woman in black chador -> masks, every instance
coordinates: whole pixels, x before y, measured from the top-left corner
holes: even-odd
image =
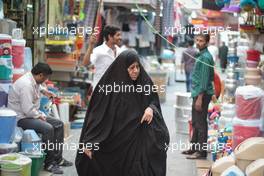
[[[169,134],[166,125],[162,116],[159,100],[156,92],[156,88],[140,63],[138,56],[134,51],[127,50],[121,53],[105,73],[94,90],[86,116],[85,121],[80,138],[80,148],[77,153],[75,164],[76,164],[77,171],[80,176],[166,176],[166,168],[167,148],[169,144]],[[86,146],[85,150],[82,149]]]

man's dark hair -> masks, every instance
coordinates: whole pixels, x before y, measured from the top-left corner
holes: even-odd
[[[208,44],[210,40],[210,35],[209,34],[205,34],[201,33],[196,36],[200,36],[203,37],[206,41]]]
[[[38,63],[32,68],[31,72],[33,75],[37,75],[41,73],[46,76],[49,75],[53,74],[52,73],[52,70],[48,64],[39,62],[40,63]]]
[[[109,40],[108,35],[113,36],[119,31],[120,31],[122,30],[118,27],[110,25],[109,25],[105,26],[105,27],[103,31],[103,35],[106,41],[108,41]]]
[[[188,42],[188,46],[193,46],[194,45],[194,41],[193,40],[189,40]]]

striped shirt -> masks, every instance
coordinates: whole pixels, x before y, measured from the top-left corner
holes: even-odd
[[[213,83],[214,77],[214,68],[212,66],[214,66],[214,61],[212,56],[209,52],[207,48],[205,48],[196,55],[196,58],[197,60],[194,67],[192,78],[192,97],[195,97],[202,93],[208,94],[209,95],[213,95],[214,93]],[[207,65],[212,65],[210,66]]]

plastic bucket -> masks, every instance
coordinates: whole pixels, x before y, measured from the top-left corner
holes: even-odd
[[[15,143],[11,143],[13,144],[0,144],[0,155],[10,153],[14,153],[20,151],[18,149],[18,145]]]
[[[227,59],[229,63],[237,63],[239,59],[239,57],[235,56],[229,56]]]
[[[43,165],[46,155],[45,153],[32,154],[26,153],[20,153],[22,154],[30,158],[31,158],[32,162],[31,169],[31,176],[39,176],[39,173],[43,167]]]
[[[12,56],[0,56],[0,80],[11,80],[12,78]]]
[[[5,163],[17,165],[21,167],[22,168],[21,172],[21,176],[31,176],[31,166],[32,160],[28,157],[24,155],[16,153],[12,153],[8,154],[2,155],[0,159],[2,163]]]
[[[6,108],[2,108],[1,110],[0,108],[0,129],[4,129],[3,132],[0,133],[0,143],[9,143],[11,142],[11,138],[15,129],[16,123],[16,116],[17,114],[13,111]]]
[[[0,34],[0,56],[7,55],[11,55],[12,53],[11,39],[12,39],[10,35],[4,34]]]
[[[44,112],[46,115],[49,113],[49,107],[50,101],[48,97],[41,97],[40,104],[40,111]]]
[[[260,58],[260,52],[256,50],[248,50],[247,53],[247,60],[249,60],[259,62]]]
[[[21,151],[25,152],[30,151],[36,152],[40,152],[41,148],[41,140],[40,138],[35,131],[31,129],[28,129],[23,132],[23,135],[21,143]]]
[[[19,165],[9,163],[1,165],[1,176],[21,176],[22,167]]]
[[[13,64],[15,68],[22,68],[24,66],[25,50],[26,41],[23,39],[18,39],[20,40],[14,39],[12,41],[12,52],[13,60]]]

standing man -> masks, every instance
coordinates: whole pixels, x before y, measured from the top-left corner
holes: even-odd
[[[189,40],[188,43],[188,47],[182,54],[181,67],[181,71],[183,74],[183,68],[184,68],[186,79],[186,88],[187,92],[190,92],[191,90],[191,77],[193,68],[195,63],[195,59],[194,58],[197,53],[197,50],[193,47],[194,43],[194,41],[193,40]]]
[[[120,28],[113,26],[108,25],[107,27],[106,25],[103,31],[103,34],[105,41],[103,44],[93,49],[97,41],[96,42],[96,37],[95,35],[91,35],[91,37],[89,41],[89,45],[92,47],[89,47],[84,57],[83,64],[83,65],[94,64],[96,69],[94,77],[93,87],[95,87],[105,72],[115,59],[120,53],[120,48],[117,46],[121,46],[122,38],[121,32]]]
[[[50,98],[54,95],[41,87],[41,84],[45,82],[52,73],[52,71],[48,64],[43,63],[39,63],[33,67],[32,70],[21,77],[14,83],[9,93],[8,102],[8,108],[14,110],[17,114],[18,121],[16,125],[24,130],[28,129],[32,129],[41,134],[43,143],[45,143],[46,149],[45,151],[47,154],[45,161],[45,170],[54,174],[63,174],[63,172],[59,166],[72,166],[72,163],[62,158],[62,147],[64,139],[64,126],[62,121],[50,117],[46,117],[44,113],[39,110],[40,104],[41,93]]]
[[[186,159],[205,159],[207,156],[207,151],[208,125],[207,120],[208,108],[211,98],[214,93],[213,84],[212,84],[214,77],[214,63],[212,55],[208,51],[207,47],[211,37],[207,34],[199,34],[196,38],[196,43],[197,47],[200,51],[196,58],[197,60],[194,67],[192,78],[192,95],[193,99],[192,110],[192,119],[193,133],[191,141],[191,148],[188,150],[181,153],[189,155]]]
[[[222,42],[222,45],[219,49],[219,55],[221,67],[222,69],[222,73],[224,73],[227,65],[227,58],[228,52],[228,48],[225,44],[225,42]]]

